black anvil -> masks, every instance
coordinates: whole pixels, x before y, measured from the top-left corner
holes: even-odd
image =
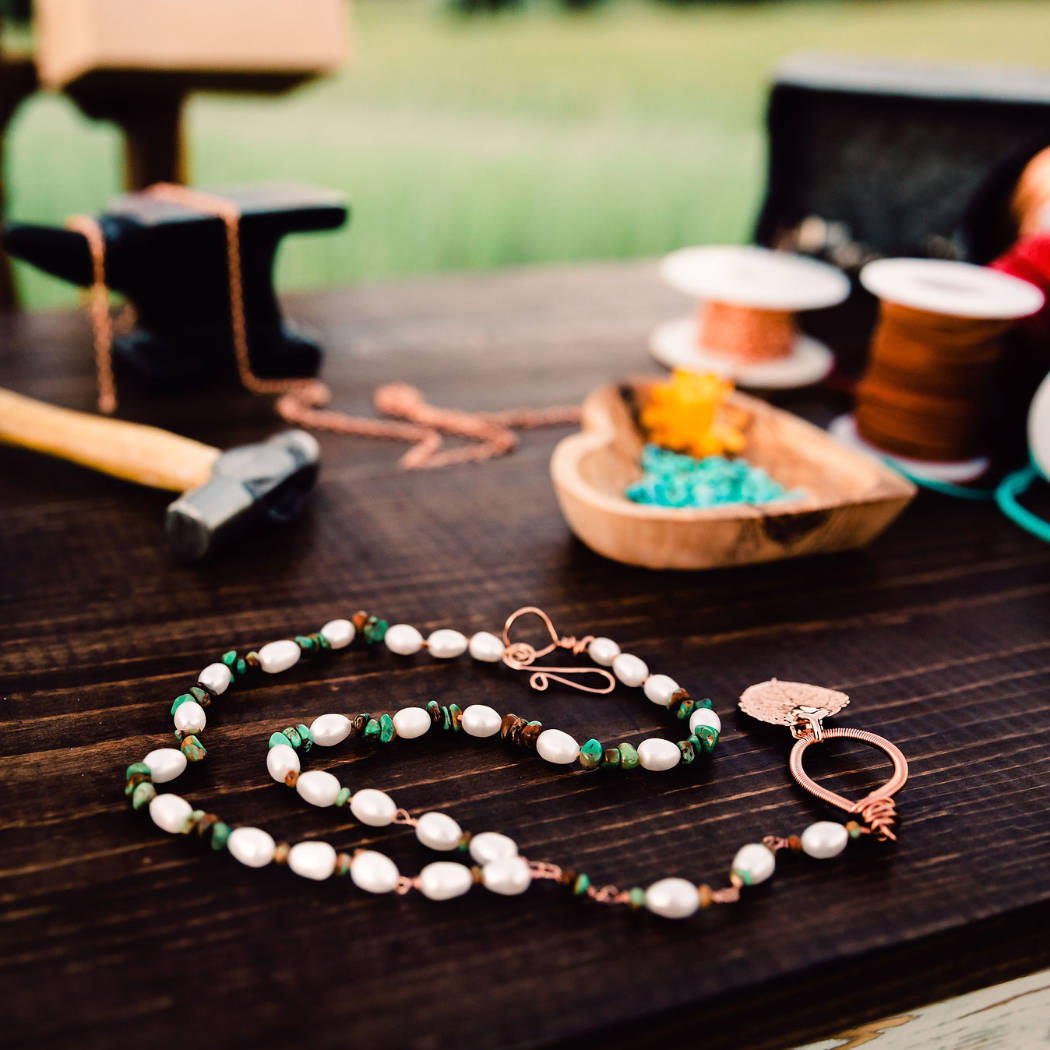
[[[226,227],[221,218],[149,196],[146,192],[116,197],[99,220],[105,240],[106,286],[126,296],[135,309],[135,328],[114,338],[114,356],[157,380],[190,379],[228,366],[233,354]],[[321,347],[283,320],[273,286],[273,265],[278,242],[287,233],[338,228],[346,221],[349,207],[341,193],[293,184],[265,184],[215,192],[238,207],[243,296],[249,349],[254,372],[267,377],[308,376],[317,373],[321,358]],[[80,287],[92,283],[92,258],[84,235],[66,229],[11,222],[4,225],[4,245],[9,253]]]

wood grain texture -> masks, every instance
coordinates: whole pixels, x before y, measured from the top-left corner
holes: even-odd
[[[1050,1014],[1050,972],[1043,971],[917,1009],[913,1012],[881,1019],[803,1047],[798,1050],[849,1050],[869,1045],[870,1050],[909,1050],[920,1045],[926,1050],[954,1050],[963,1046],[977,1050],[1013,1050],[1018,1047],[1036,1049],[1050,1047],[1047,1019]]]
[[[511,458],[434,473],[398,473],[400,446],[324,437],[322,481],[304,518],[283,533],[251,536],[216,565],[185,569],[168,560],[160,529],[166,496],[18,449],[0,448],[3,626],[0,644],[0,971],[7,1045],[108,1047],[129,1036],[146,1045],[432,1047],[646,1046],[656,1039],[713,1047],[785,1047],[1048,965],[1050,806],[1050,551],[987,507],[921,495],[884,537],[858,552],[694,575],[636,570],[601,560],[573,539],[557,510],[546,467],[558,431],[527,433]],[[786,857],[776,877],[736,907],[716,909],[683,924],[576,901],[549,885],[511,901],[476,891],[456,902],[366,898],[342,880],[314,887],[281,870],[251,871],[156,832],[121,796],[123,766],[170,738],[169,701],[224,647],[255,645],[362,607],[421,627],[495,628],[522,603],[543,605],[566,632],[608,634],[697,693],[712,696],[726,728],[715,760],[657,776],[566,775],[497,745],[431,739],[371,757],[341,752],[325,764],[352,786],[383,785],[407,808],[449,808],[467,829],[510,832],[529,855],[578,865],[597,879],[641,884],[668,873],[720,882],[736,847],[765,833],[791,833],[827,813],[788,785],[786,734],[733,713],[743,687],[773,676],[843,689],[852,703],[837,722],[885,734],[908,754],[913,777],[899,799],[904,824],[895,849],[859,848],[826,865]],[[289,312],[322,331],[331,352],[324,371],[343,407],[367,411],[372,388],[392,377],[416,382],[434,403],[478,409],[562,403],[607,380],[647,368],[647,331],[681,305],[647,263],[375,285],[296,299]],[[315,663],[213,706],[206,738],[210,759],[179,785],[191,799],[237,823],[259,821],[289,839],[323,834],[341,848],[375,842],[411,871],[424,859],[404,832],[366,832],[331,811],[307,811],[262,768],[269,732],[328,710],[385,710],[429,699],[492,703],[586,736],[634,739],[665,724],[636,691],[591,698],[555,690],[538,696],[505,668],[398,658],[385,652],[356,652],[326,668]],[[78,317],[47,314],[0,321],[0,384],[75,408],[92,407],[89,334]],[[269,407],[222,377],[194,395],[121,383],[124,415],[225,447],[275,430]],[[821,767],[837,791],[863,791],[884,773],[864,748],[839,751]],[[813,391],[790,402],[816,419],[839,408]]]

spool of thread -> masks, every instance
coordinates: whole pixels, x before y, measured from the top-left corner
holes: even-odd
[[[1034,155],[1022,171],[1011,198],[1010,211],[1016,224],[1018,237],[1023,238],[1050,230],[1050,146]]]
[[[751,388],[792,388],[819,382],[833,366],[833,355],[827,347],[799,331],[796,319],[797,312],[835,305],[849,296],[849,280],[834,267],[795,255],[752,246],[711,246],[682,249],[667,256],[661,263],[661,274],[670,285],[700,301],[695,316],[664,323],[654,331],[650,343],[653,356],[667,367],[715,373]]]
[[[1037,481],[1050,479],[1050,374],[1043,379],[1032,401],[1027,418],[1027,432],[1030,455],[1030,461],[1028,465],[1006,476],[997,487],[995,493],[996,502],[1005,515],[1022,528],[1045,542],[1050,542],[1050,523],[1024,505],[1021,500],[1024,493]]]
[[[855,418],[833,424],[832,430],[841,437],[852,438],[898,460],[907,473],[934,481],[961,482],[971,480],[987,470],[988,426],[995,399],[1003,336],[1015,319],[1036,313],[1044,303],[1043,293],[1029,282],[980,266],[939,260],[889,259],[870,263],[861,271],[860,282],[880,300],[880,317],[873,335],[867,371],[858,386]]]

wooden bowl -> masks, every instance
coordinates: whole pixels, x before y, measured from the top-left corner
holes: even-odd
[[[746,458],[789,489],[804,490],[802,498],[759,506],[737,505],[704,509],[665,508],[631,502],[623,494],[627,485],[641,477],[639,458],[645,441],[636,424],[633,406],[643,401],[654,379],[639,379],[622,388],[611,385],[597,389],[584,401],[582,431],[560,441],[551,458],[551,475],[562,512],[574,533],[594,551],[614,560],[649,568],[708,569],[860,547],[870,542],[891,523],[915,495],[916,487],[877,459],[839,444],[818,427],[760,400],[734,392],[730,402],[750,413]]]

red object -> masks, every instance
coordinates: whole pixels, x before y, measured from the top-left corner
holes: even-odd
[[[1050,233],[1041,233],[1036,235],[1021,238],[1005,253],[990,264],[991,268],[1028,281],[1041,289],[1048,301],[1039,312],[1018,322],[1019,326],[1045,349],[1050,350]]]

